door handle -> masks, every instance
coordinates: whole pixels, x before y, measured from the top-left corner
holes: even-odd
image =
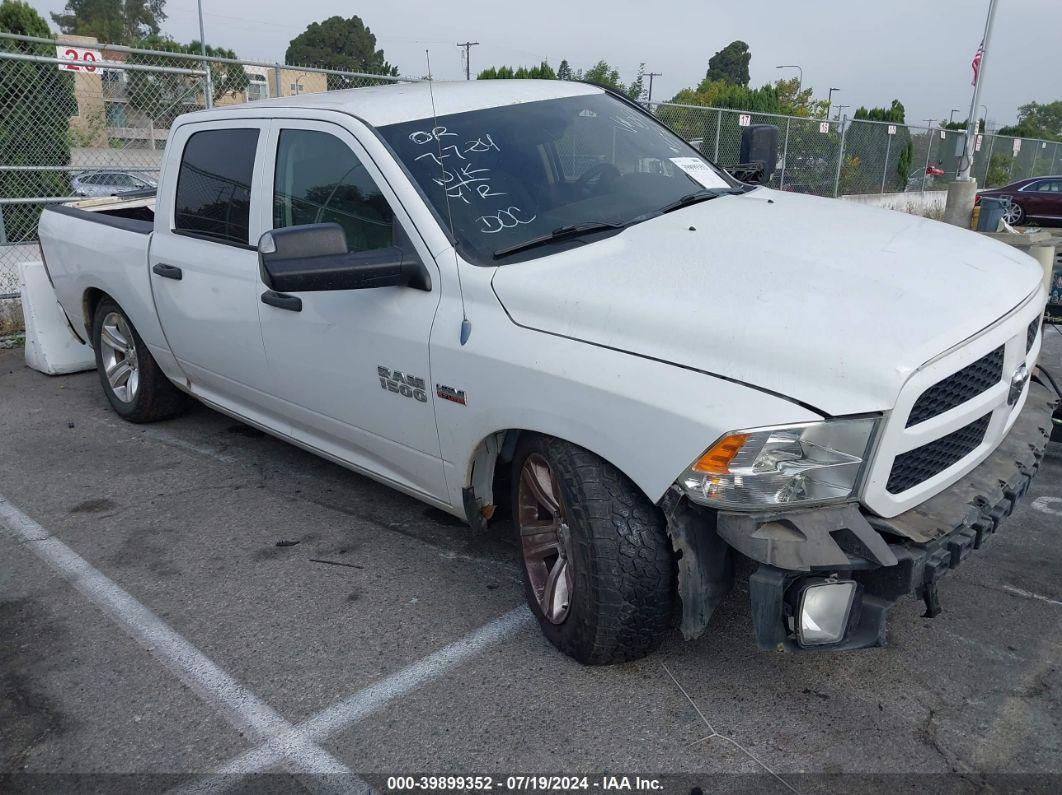
[[[302,299],[296,296],[277,292],[272,290],[268,290],[261,294],[261,301],[265,304],[281,309],[297,312],[302,312]]]
[[[182,268],[160,262],[155,264],[152,269],[155,274],[161,277],[176,280],[182,280],[183,276]]]

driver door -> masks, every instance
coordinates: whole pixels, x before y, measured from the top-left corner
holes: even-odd
[[[327,122],[280,119],[272,122],[267,149],[270,177],[266,180],[272,199],[261,224],[267,230],[307,224],[336,223],[342,227],[349,251],[368,258],[395,245],[399,236],[412,245],[428,269],[434,289],[429,291],[400,286],[291,293],[302,302],[299,311],[263,302],[258,305],[263,339],[278,398],[287,401],[293,436],[319,450],[386,479],[399,488],[444,500],[447,496],[435,419],[428,356],[429,334],[440,296],[438,270],[393,192],[353,134],[344,127]]]

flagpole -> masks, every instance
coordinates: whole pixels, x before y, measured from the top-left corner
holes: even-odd
[[[997,4],[997,0],[989,0],[989,5],[982,44],[980,51],[980,60],[975,71],[974,88],[968,120],[963,154],[960,165],[960,169],[956,177],[957,181],[970,181],[973,162],[974,143],[978,128],[977,110],[980,104],[981,89],[989,50],[990,38]]]

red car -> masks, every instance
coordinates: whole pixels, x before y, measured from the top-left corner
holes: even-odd
[[[1000,188],[982,191],[975,199],[975,204],[979,204],[982,197],[1003,198],[1008,202],[1003,219],[1012,226],[1023,224],[1028,220],[1062,222],[1062,176],[1044,176],[1021,180]]]

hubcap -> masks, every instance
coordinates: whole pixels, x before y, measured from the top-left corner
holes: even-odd
[[[1021,209],[1018,205],[1011,201],[1006,205],[1003,217],[1006,222],[1012,225],[1019,221],[1021,216]]]
[[[561,624],[568,615],[574,582],[569,552],[571,544],[570,533],[558,483],[548,462],[540,454],[530,454],[523,465],[517,490],[517,518],[520,536],[522,556],[529,581],[543,615],[553,624]]]
[[[123,316],[115,312],[110,312],[104,319],[101,330],[101,356],[106,377],[114,394],[120,401],[128,403],[135,399],[139,385],[139,371],[135,344],[133,336],[127,322]]]

